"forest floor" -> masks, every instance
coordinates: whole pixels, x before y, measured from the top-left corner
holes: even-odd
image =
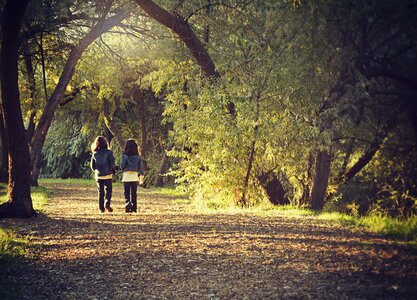
[[[113,213],[98,214],[95,184],[67,184],[63,183],[45,184],[53,192],[51,199],[38,217],[26,220],[2,219],[0,227],[11,228],[20,236],[28,236],[37,247],[32,247],[33,256],[25,262],[24,267],[9,269],[6,282],[0,283],[1,289],[7,285],[6,298],[31,299],[387,299],[417,299],[417,252],[415,248],[391,241],[375,235],[349,231],[310,216],[289,217],[277,212],[270,215],[261,215],[247,212],[225,213],[199,213],[189,208],[187,200],[177,197],[154,193],[150,190],[139,189],[139,213],[125,215],[122,186],[114,186]]]

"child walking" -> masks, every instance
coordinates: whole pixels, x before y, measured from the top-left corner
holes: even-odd
[[[137,212],[137,189],[139,181],[138,172],[143,176],[143,171],[141,159],[139,155],[137,143],[133,139],[129,139],[126,143],[124,151],[122,156],[120,168],[123,172],[122,182],[124,183],[125,209],[125,213]]]
[[[105,208],[110,212],[114,211],[111,207],[112,189],[112,175],[116,169],[115,160],[112,151],[108,149],[108,143],[106,139],[102,136],[98,136],[90,147],[93,153],[91,160],[91,168],[95,173],[95,179],[97,183],[98,193],[99,209],[101,213],[105,213]]]

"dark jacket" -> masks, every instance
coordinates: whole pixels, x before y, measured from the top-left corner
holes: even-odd
[[[112,151],[107,149],[99,149],[98,151],[93,153],[91,160],[91,169],[94,170],[98,170],[98,176],[105,176],[113,173],[116,169],[115,160]]]
[[[122,157],[120,168],[123,171],[136,171],[140,173],[141,174],[143,174],[143,169],[142,162],[141,158],[137,155],[132,155],[130,156],[123,154]]]

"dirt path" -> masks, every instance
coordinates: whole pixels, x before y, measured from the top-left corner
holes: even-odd
[[[34,259],[29,261],[27,268],[10,274],[11,291],[20,286],[19,298],[28,299],[327,299],[411,299],[417,297],[417,254],[415,250],[390,243],[380,238],[333,228],[324,222],[309,217],[287,218],[278,214],[266,217],[249,214],[197,214],[188,211],[185,205],[171,197],[153,194],[141,188],[139,192],[140,213],[133,215],[123,213],[122,186],[115,187],[113,204],[115,212],[102,215],[98,213],[95,185],[62,184],[48,184],[54,192],[50,203],[45,209],[45,214],[30,220],[0,220],[0,226],[14,229],[21,235],[30,235],[40,246]]]

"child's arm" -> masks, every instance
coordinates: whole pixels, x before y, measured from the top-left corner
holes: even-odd
[[[113,174],[117,172],[117,167],[115,163],[115,159],[113,155],[113,152],[110,152],[109,158],[109,162],[111,170],[112,170]]]
[[[91,158],[90,165],[91,169],[94,171],[96,168],[95,164],[94,153]]]
[[[121,163],[120,165],[120,169],[123,171],[126,165],[127,161],[125,155],[122,155]]]

